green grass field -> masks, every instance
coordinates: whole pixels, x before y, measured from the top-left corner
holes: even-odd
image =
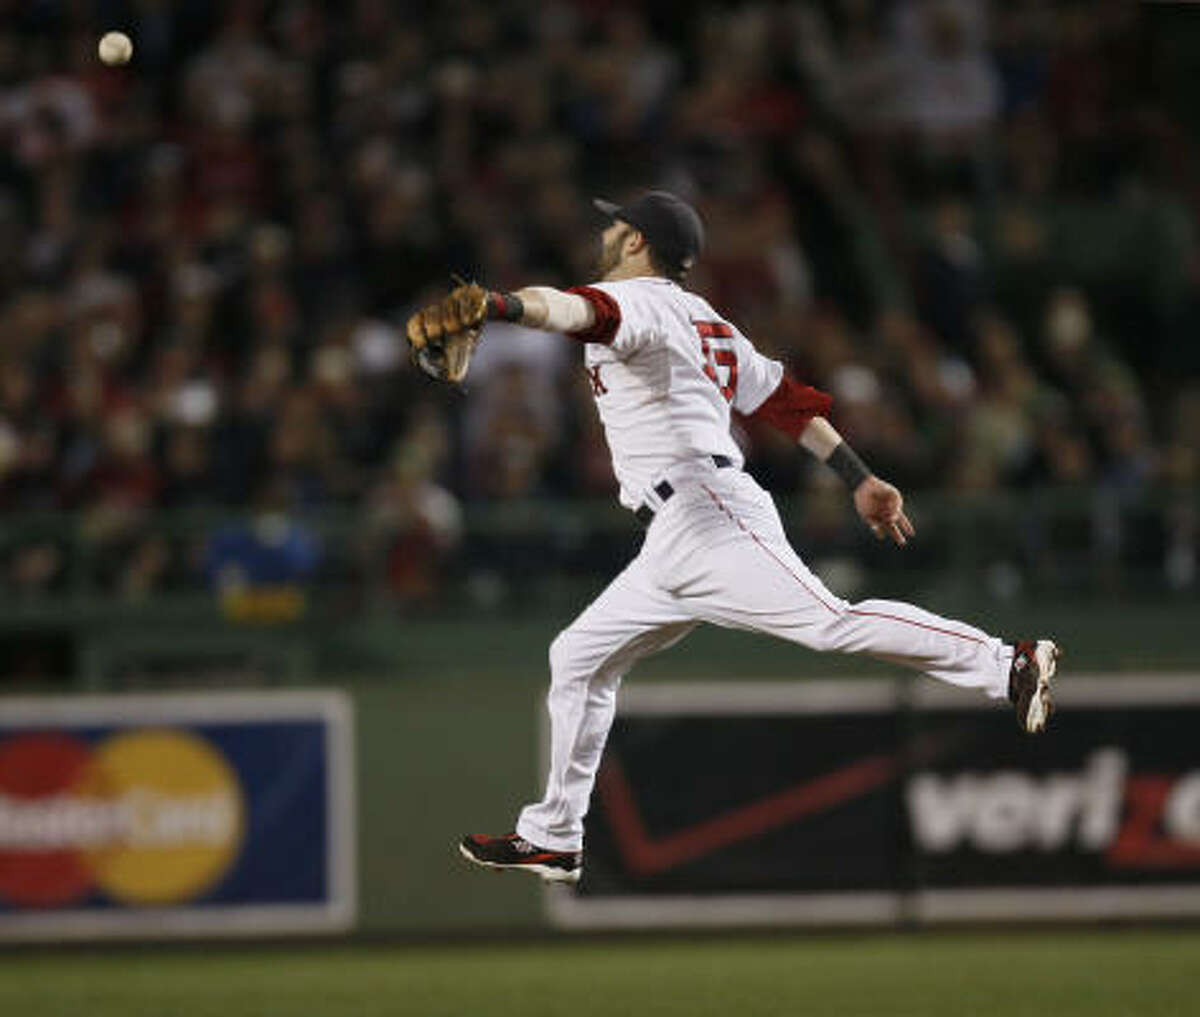
[[[18,952],[0,956],[0,1013],[36,1017],[383,1017],[594,1017],[612,1015],[639,1017],[796,1017],[1186,1017],[1200,1012],[1200,930],[1106,931],[892,935],[671,940],[560,941],[514,946],[395,946],[153,950]]]

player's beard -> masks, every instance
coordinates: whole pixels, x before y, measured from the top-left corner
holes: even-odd
[[[604,280],[621,262],[621,250],[628,231],[623,229],[618,231],[606,242],[604,236],[601,236],[595,269],[595,276],[597,280]]]

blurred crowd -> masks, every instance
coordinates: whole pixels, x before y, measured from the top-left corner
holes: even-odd
[[[417,596],[436,585],[439,558],[460,538],[462,505],[473,500],[605,496],[614,485],[575,343],[512,326],[490,326],[464,393],[439,390],[409,365],[402,322],[460,272],[498,288],[588,281],[598,232],[588,198],[662,185],[694,201],[708,225],[709,251],[689,282],[760,345],[835,397],[834,421],[872,465],[908,490],[1076,486],[1127,492],[1194,485],[1200,444],[1200,272],[1193,74],[1200,37],[1128,0],[838,0],[685,6],[534,0],[407,3],[365,0],[52,2],[6,4],[0,37],[0,512],[76,511],[110,563],[105,582],[134,595],[168,585],[181,567],[236,584],[262,555],[229,548],[302,548],[266,571],[312,575],[321,551],[288,530],[306,509],[347,507],[399,593]],[[181,564],[163,541],[142,532],[151,511],[232,506],[250,510],[245,534],[215,533],[198,561]],[[787,441],[738,426],[753,469],[783,495],[827,482]],[[64,583],[67,564],[52,540],[6,545],[0,585],[33,592]],[[136,52],[129,67],[104,68],[94,54],[102,30],[128,29]]]

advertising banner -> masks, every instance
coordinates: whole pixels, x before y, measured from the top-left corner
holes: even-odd
[[[1200,914],[1200,679],[1133,674],[1093,680],[1065,677],[1058,693],[1059,708],[1045,737],[1029,739],[994,723],[979,709],[964,709],[959,695],[934,687],[922,687],[914,704],[917,738],[940,747],[937,758],[912,769],[903,788],[918,891],[911,901],[917,919],[1194,916]]]
[[[125,936],[260,934],[337,931],[352,927],[355,916],[355,818],[351,707],[345,695],[330,691],[282,691],[257,693],[152,694],[0,699],[0,939],[56,939]]]
[[[1063,680],[1052,729],[1034,739],[1019,732],[1009,709],[956,689],[906,681],[631,685],[624,694],[594,793],[587,828],[584,876],[577,892],[554,887],[546,894],[550,917],[560,925],[592,927],[876,922],[1200,915],[1200,679],[1131,675],[1123,677]]]

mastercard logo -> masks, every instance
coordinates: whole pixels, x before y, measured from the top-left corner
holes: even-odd
[[[223,755],[208,740],[186,731],[149,729],[119,733],[94,742],[63,733],[25,734],[0,740],[0,901],[19,907],[56,907],[78,902],[98,891],[117,902],[143,906],[168,905],[193,900],[217,884],[236,861],[244,838],[246,809],[241,783]]]

